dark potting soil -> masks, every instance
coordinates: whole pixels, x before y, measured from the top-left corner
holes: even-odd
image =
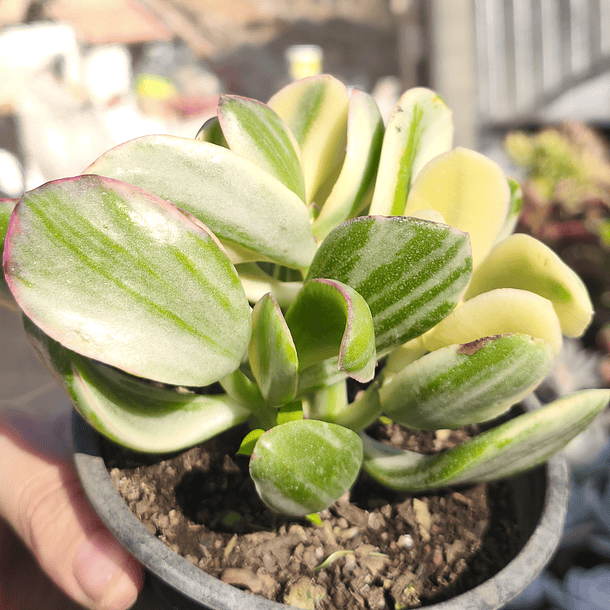
[[[447,599],[471,588],[493,576],[515,556],[521,547],[513,500],[506,484],[482,484],[418,496],[390,492],[362,474],[350,493],[320,514],[322,524],[277,515],[261,504],[248,473],[248,457],[235,455],[244,431],[232,431],[191,449],[172,456],[144,456],[106,442],[104,450],[112,481],[132,511],[150,531],[193,564],[225,582],[264,597],[298,607],[327,610],[395,610],[418,607]],[[416,433],[395,425],[377,425],[373,435],[400,447],[431,454],[467,439],[467,431]]]

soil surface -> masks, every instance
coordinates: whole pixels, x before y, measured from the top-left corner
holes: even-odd
[[[104,450],[112,481],[136,516],[167,545],[195,565],[223,581],[258,595],[304,609],[341,610],[397,610],[431,604],[463,592],[493,576],[518,553],[520,546],[514,506],[506,484],[485,484],[446,490],[440,493],[414,496],[390,492],[362,474],[352,491],[320,514],[322,524],[276,515],[262,504],[248,475],[248,457],[234,455],[245,432],[236,430],[181,453],[170,456],[144,456],[107,443]],[[375,426],[375,437],[400,447],[430,453],[455,445],[469,436],[467,431],[415,433],[395,424]]]

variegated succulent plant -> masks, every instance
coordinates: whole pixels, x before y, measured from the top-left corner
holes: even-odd
[[[442,99],[427,88],[410,89],[401,97],[385,127],[374,99],[326,75],[298,81],[279,91],[267,104],[236,96],[222,96],[217,113],[192,140],[164,135],[141,137],[111,149],[78,176],[50,182],[0,206],[6,283],[37,349],[60,378],[79,412],[102,434],[139,451],[166,452],[188,447],[247,421],[251,426],[240,451],[251,454],[250,470],[260,496],[272,509],[299,516],[324,509],[349,489],[362,468],[389,488],[415,491],[507,476],[545,461],[586,426],[610,399],[609,390],[586,390],[509,420],[444,453],[429,457],[384,445],[367,435],[366,428],[382,415],[407,427],[426,430],[448,429],[495,419],[533,390],[546,375],[565,335],[581,336],[593,312],[585,285],[550,249],[529,236],[512,234],[520,209],[519,189],[494,162],[473,151],[452,147],[452,116]],[[349,402],[349,379],[368,385]]]

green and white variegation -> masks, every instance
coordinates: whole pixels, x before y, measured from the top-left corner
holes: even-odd
[[[426,456],[384,445],[365,432],[381,415],[410,428],[436,430],[492,421],[537,387],[560,351],[563,335],[580,336],[590,324],[594,310],[585,284],[547,247],[530,236],[515,234],[523,195],[517,182],[506,177],[499,165],[477,152],[452,147],[452,113],[435,92],[419,86],[402,94],[385,128],[373,95],[347,87],[333,76],[320,75],[289,84],[264,103],[236,95],[221,95],[216,115],[207,120],[193,139],[164,135],[145,136],[123,143],[104,154],[81,175],[48,183],[14,200],[0,200],[0,243],[3,249],[4,282],[0,284],[0,302],[22,313],[34,347],[58,377],[81,415],[102,434],[132,449],[150,452],[177,451],[247,422],[239,453],[250,455],[250,472],[260,497],[273,510],[301,516],[326,508],[349,490],[362,468],[386,487],[410,492],[496,479],[539,464],[575,437],[610,400],[609,390],[584,391],[511,419],[440,455]]]

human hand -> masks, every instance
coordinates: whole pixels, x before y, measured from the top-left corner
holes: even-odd
[[[31,434],[32,422],[13,418],[7,413],[0,414],[0,610],[71,610],[84,607],[93,610],[125,610],[133,604],[142,585],[142,571],[137,561],[124,550],[106,529],[90,506],[81,488],[74,468],[69,460],[41,447],[46,447],[39,435]]]

